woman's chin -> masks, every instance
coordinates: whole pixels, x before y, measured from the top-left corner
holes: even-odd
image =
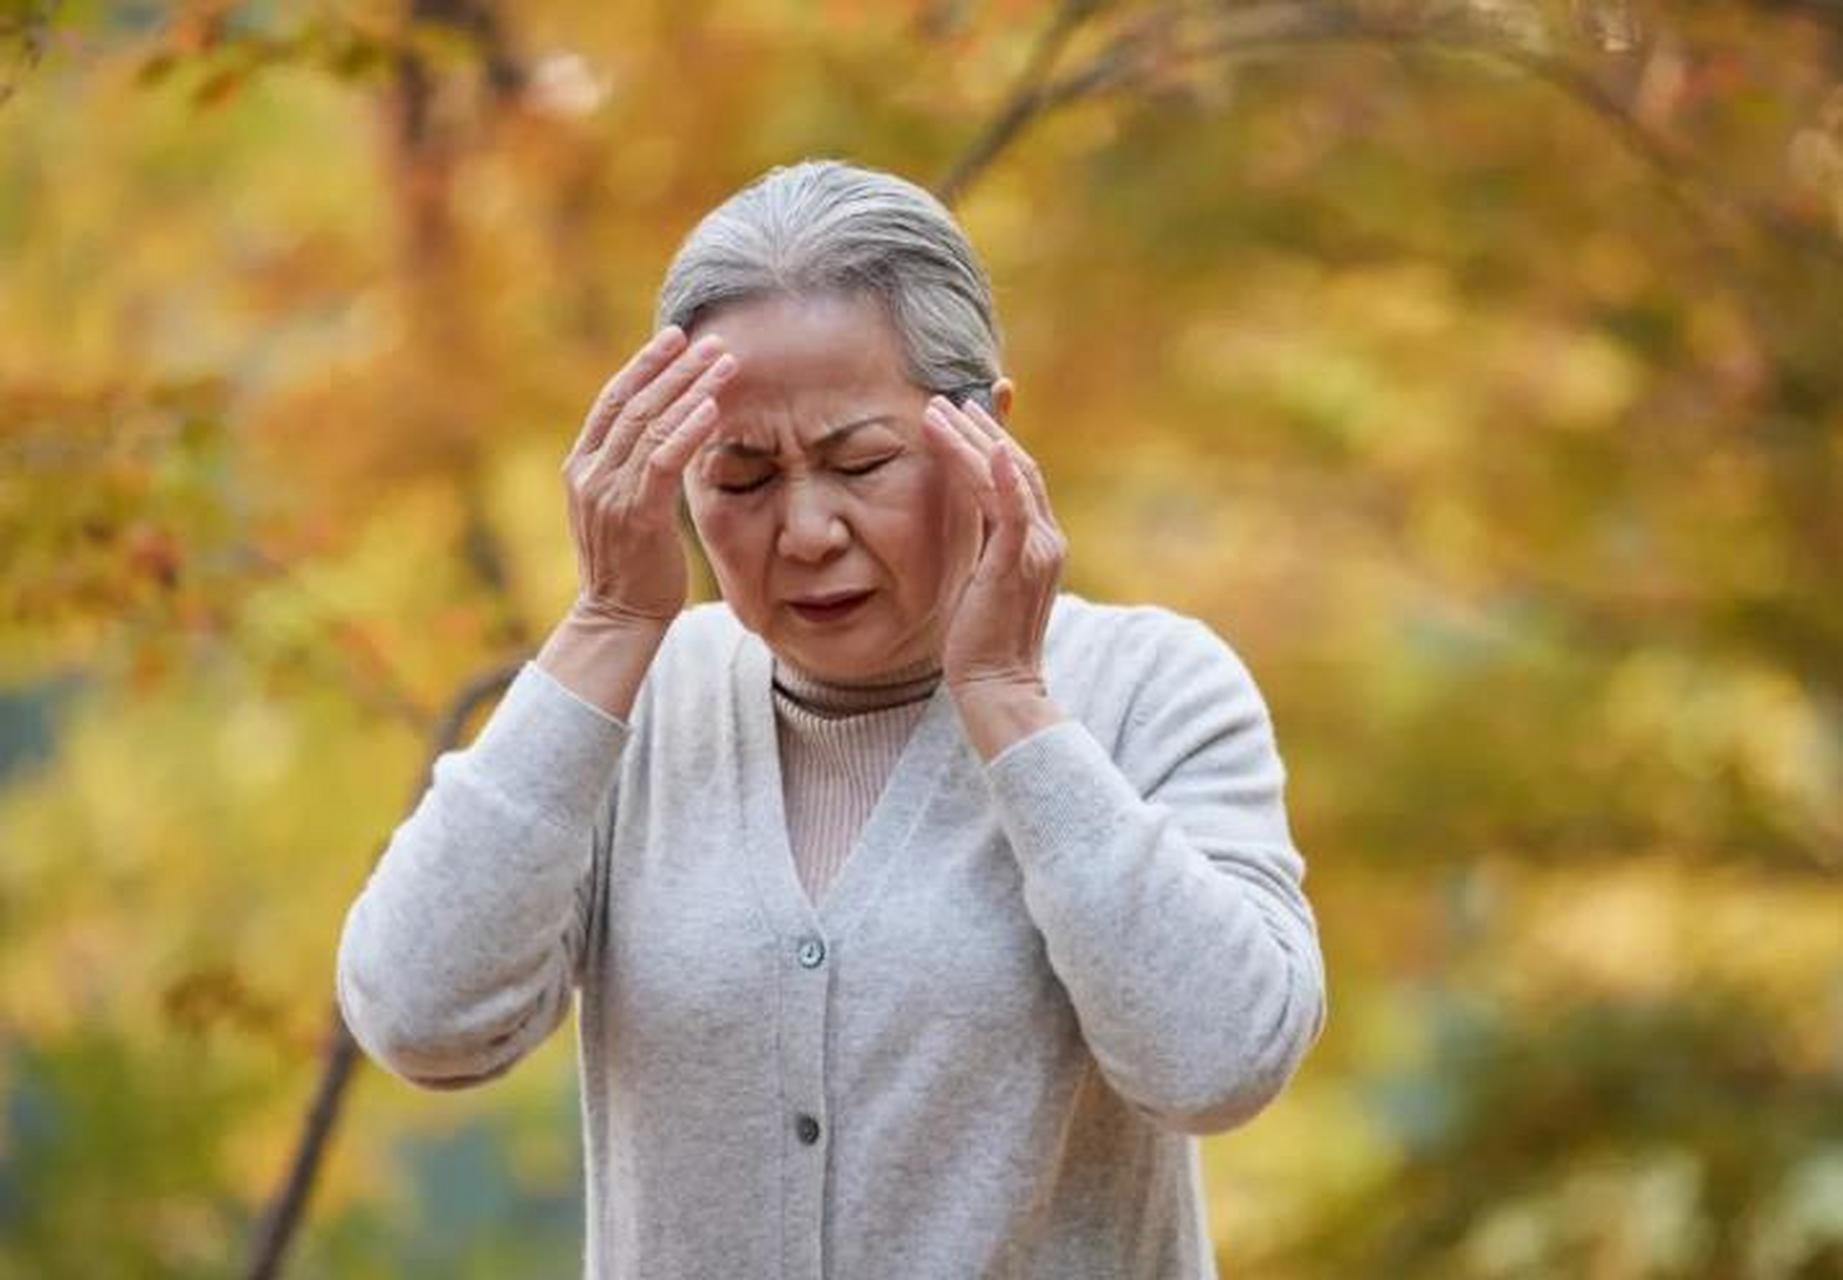
[[[787,660],[805,672],[822,680],[845,682],[869,679],[888,667],[887,655],[874,651],[867,651],[848,636],[841,635],[824,639],[803,638],[792,640],[783,637],[783,642],[772,647]]]
[[[822,680],[844,683],[872,681],[913,661],[875,627],[842,628],[823,636],[795,635],[787,628],[771,639],[770,646],[776,653],[806,673]]]

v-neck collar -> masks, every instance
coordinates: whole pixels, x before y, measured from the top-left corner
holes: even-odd
[[[744,630],[741,640],[737,691],[742,753],[741,779],[750,871],[767,917],[777,933],[789,939],[818,934],[834,940],[845,935],[867,911],[882,884],[904,852],[931,799],[955,763],[955,757],[969,751],[945,681],[934,690],[840,870],[815,907],[800,883],[788,834],[782,772],[772,690],[773,653],[757,634]]]

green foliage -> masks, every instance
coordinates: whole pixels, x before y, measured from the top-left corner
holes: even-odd
[[[7,1080],[6,1149],[0,1160],[0,1273],[12,1275],[204,1276],[233,1274],[218,1242],[246,1232],[250,1207],[222,1177],[216,1154],[243,1121],[260,1082],[211,1054],[209,1047],[183,1037],[141,1038],[98,1027],[79,1027],[68,1035],[16,1048],[1,1066]]]
[[[1829,1174],[1843,1150],[1843,1084],[1832,1070],[1798,1070],[1769,1020],[1746,998],[1718,992],[1660,1001],[1587,1002],[1560,1010],[1548,1026],[1520,1027],[1495,1009],[1454,993],[1429,991],[1424,996],[1433,1042],[1428,1062],[1370,1080],[1363,1089],[1403,1150],[1402,1168],[1386,1183],[1326,1213],[1317,1245],[1300,1250],[1304,1274],[1483,1274],[1531,1277],[1580,1273],[1600,1264],[1636,1275],[1823,1275],[1840,1257],[1837,1240],[1804,1230],[1806,1185]]]

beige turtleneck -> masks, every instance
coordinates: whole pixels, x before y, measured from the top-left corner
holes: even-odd
[[[853,851],[859,830],[869,816],[942,674],[937,659],[929,658],[866,682],[828,682],[777,657],[775,661],[773,689],[788,835],[800,883],[816,906]]]

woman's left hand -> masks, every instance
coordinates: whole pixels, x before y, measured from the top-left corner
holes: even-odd
[[[985,535],[980,557],[960,596],[944,642],[943,678],[957,695],[976,690],[1046,692],[1042,671],[1044,638],[1067,550],[1067,541],[1056,522],[1038,464],[998,422],[972,399],[962,409],[936,394],[924,412],[924,432],[933,447],[959,472],[977,497],[985,518]]]

